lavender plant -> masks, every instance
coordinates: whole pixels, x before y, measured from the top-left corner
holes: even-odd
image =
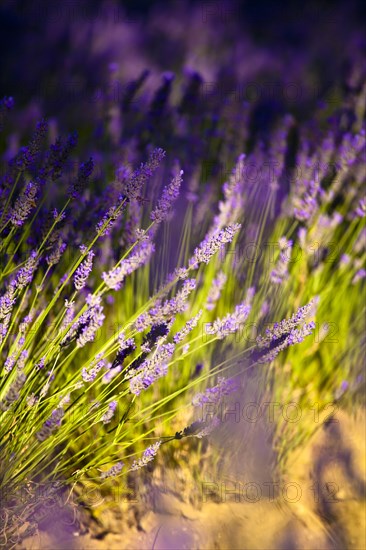
[[[362,338],[364,306],[359,300],[365,272],[364,130],[364,87],[344,99],[328,121],[320,108],[307,123],[288,115],[276,121],[265,139],[249,135],[250,120],[256,119],[254,105],[216,103],[214,93],[205,98],[214,102],[205,109],[202,94],[203,80],[198,72],[188,75],[185,89],[175,104],[171,98],[174,76],[164,72],[161,85],[132,109],[130,101],[148,79],[147,72],[131,83],[120,105],[112,110],[108,93],[102,94],[108,150],[82,149],[82,161],[76,157],[77,134],[50,140],[49,124],[42,119],[26,144],[16,152],[10,146],[4,151],[0,195],[0,340],[1,490],[6,496],[6,512],[20,519],[24,507],[19,495],[23,487],[35,483],[60,482],[72,489],[90,478],[98,483],[127,476],[151,463],[174,439],[206,437],[221,425],[220,419],[196,420],[196,410],[206,402],[216,404],[225,396],[240,389],[241,371],[254,368],[266,374],[266,389],[283,404],[298,395],[302,407],[309,408],[316,401],[322,411],[358,384],[364,344]],[[279,418],[274,443],[283,464],[292,448],[310,436],[309,424],[284,424]],[[1,126],[5,125],[14,101],[6,97],[0,104]],[[154,144],[161,135],[167,154]],[[354,117],[345,124],[345,104]],[[126,123],[122,133],[117,125],[123,113]]]
[[[6,496],[5,511],[21,518],[20,490],[32,483],[60,482],[72,486],[86,479],[100,479],[125,475],[144,466],[154,459],[161,444],[172,439],[170,435],[164,441],[164,427],[179,411],[178,397],[227,369],[227,362],[210,366],[198,377],[190,379],[186,369],[193,355],[205,353],[207,348],[237,332],[250,315],[255,289],[249,289],[238,303],[222,315],[215,315],[213,304],[219,300],[205,274],[216,270],[217,258],[238,236],[241,226],[224,206],[200,244],[152,291],[149,270],[155,249],[159,245],[159,226],[169,218],[182,183],[183,171],[174,166],[170,183],[163,188],[161,198],[148,210],[141,195],[149,193],[148,183],[158,174],[165,155],[162,149],[153,149],[148,159],[137,168],[123,164],[117,167],[115,179],[95,201],[87,196],[94,165],[92,158],[80,164],[76,174],[67,174],[66,162],[76,145],[76,135],[47,144],[48,124],[42,120],[27,144],[4,166],[1,188],[1,261],[0,334],[1,372],[0,400],[1,422],[1,490]],[[184,436],[202,437],[214,428],[203,423],[198,431],[185,429]],[[234,386],[220,377],[218,389],[225,394]],[[207,319],[212,320],[203,340],[200,328]],[[294,330],[286,345],[301,341],[300,336]],[[311,334],[312,325],[303,325],[301,335]],[[133,461],[133,455],[141,453],[145,441],[146,451]],[[146,445],[154,431],[155,444]],[[221,271],[217,278],[223,286],[224,277]],[[63,196],[61,188],[68,188],[67,196]],[[112,327],[105,324],[108,319],[114,320]],[[10,533],[18,527],[12,522]],[[88,217],[87,211],[100,215]],[[258,364],[263,357],[251,360]]]

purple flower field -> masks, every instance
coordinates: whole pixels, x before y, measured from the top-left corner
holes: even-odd
[[[366,415],[365,411],[366,257],[366,10],[362,2],[194,0],[3,1],[0,7],[1,78],[0,83],[0,540],[3,549],[316,549],[366,548]]]

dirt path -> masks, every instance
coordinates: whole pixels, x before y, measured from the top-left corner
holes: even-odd
[[[340,412],[336,414],[338,422],[333,422],[316,434],[308,445],[293,457],[287,479],[280,484],[268,483],[207,482],[202,489],[202,499],[198,506],[190,505],[172,491],[156,492],[153,509],[140,518],[138,528],[134,525],[127,527],[124,513],[111,510],[104,513],[105,532],[101,531],[98,538],[93,538],[91,533],[80,536],[62,533],[51,538],[47,532],[28,540],[23,548],[36,550],[43,549],[128,550],[215,549],[244,549],[323,550],[366,549],[366,516],[365,497],[366,475],[366,423],[364,411],[360,411],[353,417]]]

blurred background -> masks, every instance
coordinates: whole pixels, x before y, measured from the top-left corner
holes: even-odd
[[[175,74],[174,95],[176,102],[191,73],[197,71],[205,84],[205,99],[211,98],[211,106],[228,98],[258,104],[255,123],[265,130],[274,118],[286,112],[294,112],[304,117],[315,105],[328,100],[335,101],[342,88],[357,85],[354,67],[365,53],[365,7],[362,1],[352,0],[294,2],[290,0],[270,1],[181,0],[166,2],[144,0],[91,2],[80,0],[22,2],[15,0],[2,0],[0,9],[1,83],[2,93],[15,96],[18,106],[28,106],[31,100],[43,110],[46,116],[59,116],[62,124],[78,124],[90,121],[90,113],[97,114],[113,75],[114,83],[112,101],[122,102],[129,82],[137,79],[148,69],[138,99],[152,91],[167,72]]]

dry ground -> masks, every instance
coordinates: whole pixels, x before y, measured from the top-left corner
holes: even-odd
[[[293,456],[287,478],[277,485],[259,484],[253,493],[248,485],[226,484],[223,491],[220,483],[206,484],[203,492],[206,496],[194,505],[184,495],[175,492],[177,472],[166,472],[164,492],[156,489],[152,505],[133,521],[130,514],[120,505],[104,510],[100,519],[102,523],[98,528],[92,525],[87,533],[79,534],[74,527],[68,528],[57,526],[57,520],[38,536],[28,539],[22,547],[30,550],[83,549],[87,550],[160,549],[226,549],[291,550],[366,549],[366,516],[365,499],[366,465],[365,411],[360,410],[353,417],[343,412],[337,412],[336,421],[318,431],[307,445]],[[258,499],[258,486],[267,488]]]

